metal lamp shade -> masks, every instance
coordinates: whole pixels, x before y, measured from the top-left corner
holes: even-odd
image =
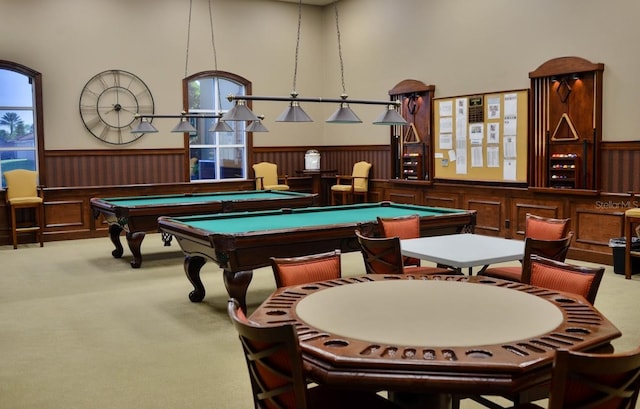
[[[328,123],[362,123],[359,117],[352,111],[347,103],[341,103],[339,108],[325,121]]]
[[[293,100],[290,104],[276,120],[276,122],[314,122],[299,105],[299,102]]]
[[[251,122],[248,126],[247,125],[246,132],[269,132],[267,128],[264,126],[260,120],[259,120]]]
[[[173,128],[171,132],[178,133],[184,133],[186,132],[193,133],[197,132],[197,129],[191,125],[187,118],[181,118],[180,122]]]
[[[246,105],[246,101],[242,100],[238,100],[232,109],[223,115],[222,120],[225,121],[254,121],[259,119]]]
[[[208,131],[211,132],[233,132],[233,128],[229,127],[231,126],[225,122],[221,120],[218,120],[215,124],[210,127]]]
[[[394,106],[388,106],[390,107],[374,121],[373,124],[378,125],[408,125],[407,121],[392,107]]]
[[[132,131],[131,129],[131,133],[157,133],[158,131],[149,121],[143,118],[142,118],[139,124]]]

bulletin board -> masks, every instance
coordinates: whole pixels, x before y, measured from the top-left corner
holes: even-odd
[[[527,182],[528,138],[528,90],[518,90],[443,98],[434,98],[434,177],[442,179],[518,183]]]

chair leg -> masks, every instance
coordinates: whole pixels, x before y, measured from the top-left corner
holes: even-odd
[[[16,211],[14,207],[10,205],[11,219],[12,239],[13,248],[17,250],[17,236],[16,215]]]
[[[45,227],[44,208],[44,203],[43,203],[36,209],[37,215],[34,217],[36,217],[39,229],[38,231],[38,235],[40,247],[43,247],[44,225]]]

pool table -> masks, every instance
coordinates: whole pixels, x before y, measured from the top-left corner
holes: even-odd
[[[125,230],[127,242],[134,258],[130,263],[133,268],[140,268],[142,260],[140,247],[147,231],[158,231],[157,220],[159,216],[177,216],[234,212],[243,211],[303,207],[317,205],[317,195],[284,191],[257,190],[255,191],[238,191],[194,193],[104,198],[91,198],[90,203],[95,219],[101,214],[109,225],[109,235],[116,249],[112,251],[113,257],[120,258],[123,254],[123,247],[120,241],[120,233]],[[172,236],[163,234],[162,238],[166,246],[170,245]]]
[[[354,231],[359,228],[365,235],[378,235],[377,217],[395,217],[416,214],[421,215],[421,235],[426,236],[470,232],[474,230],[477,211],[380,202],[349,205],[276,210],[245,213],[233,213],[177,217],[159,217],[158,222],[160,230],[175,237],[185,255],[184,266],[185,272],[194,289],[188,296],[192,302],[202,301],[206,293],[200,277],[200,271],[208,259],[222,267],[225,286],[229,296],[237,299],[246,311],[246,292],[251,281],[253,269],[270,265],[269,257],[291,257],[324,252],[339,249],[343,252],[360,251]]]

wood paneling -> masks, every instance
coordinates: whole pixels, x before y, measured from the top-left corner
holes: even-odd
[[[92,151],[49,151],[45,152],[47,187],[76,186],[98,186],[161,183],[178,183],[187,181],[183,168],[183,152],[180,148],[166,150],[114,150]],[[304,169],[304,155],[308,149],[317,149],[321,154],[321,166],[325,169],[336,169],[338,174],[350,174],[353,163],[364,159],[373,164],[371,175],[372,179],[387,179],[391,177],[393,164],[390,146],[373,146],[275,147],[254,148],[254,162],[267,161],[277,163],[281,174],[286,174],[292,177],[300,176],[297,171]],[[640,190],[640,142],[602,142],[602,169],[606,170],[600,175],[603,192],[623,193]]]
[[[505,202],[503,198],[482,197],[474,196],[468,196],[465,201],[466,203],[466,209],[477,211],[477,216],[475,230],[476,233],[495,236],[500,236],[503,230],[502,226],[504,225],[503,220],[505,219],[504,212]]]
[[[518,239],[524,238],[524,223],[526,212],[549,217],[564,218],[571,218],[571,228],[576,235],[569,254],[570,258],[605,264],[612,264],[611,248],[607,247],[610,239],[623,236],[623,224],[624,210],[636,205],[631,195],[593,192],[561,191],[550,189],[542,190],[488,186],[458,186],[454,184],[433,184],[412,185],[423,193],[423,201],[416,204],[477,210],[476,233]],[[395,180],[375,181],[373,189],[385,191],[385,197],[393,197],[397,194],[407,196],[407,184]]]
[[[511,214],[509,222],[510,228],[513,233],[513,238],[523,240],[525,235],[526,214],[528,213],[544,217],[555,218],[561,218],[562,210],[559,205],[559,203],[552,203],[534,200],[534,201],[527,200],[526,202],[520,201],[514,198],[514,204],[511,210]]]
[[[177,183],[186,181],[183,169],[183,163],[184,151],[180,149],[170,149],[168,150],[114,150],[92,151],[47,151],[45,155],[47,187],[78,186],[99,186],[137,184]]]
[[[371,179],[386,179],[390,177],[391,167],[391,155],[389,146],[371,145],[373,146],[334,146],[312,147],[281,147],[253,148],[254,162],[266,161],[276,163],[280,174],[297,175],[299,171],[304,169],[304,157],[307,149],[317,149],[321,156],[320,161],[322,169],[336,169],[338,174],[351,174],[354,162],[365,161],[373,164],[370,175]]]
[[[602,167],[605,171],[601,174],[602,180],[602,190],[606,192],[612,192],[625,193],[631,191],[640,191],[640,142],[606,142],[602,144]]]
[[[524,232],[524,216],[527,212],[552,217],[570,217],[572,229],[577,233],[569,257],[600,263],[611,263],[611,250],[608,246],[609,239],[623,236],[623,213],[627,208],[639,206],[628,191],[640,191],[640,142],[603,143],[602,157],[607,171],[603,176],[604,192],[547,190],[467,184],[438,183],[389,179],[392,164],[389,146],[374,146],[284,147],[255,149],[256,161],[267,160],[277,163],[282,171],[291,174],[289,183],[293,191],[311,191],[310,177],[298,176],[296,170],[304,169],[304,155],[308,149],[319,149],[323,168],[334,168],[341,174],[350,174],[353,163],[363,159],[373,163],[369,197],[370,202],[389,200],[440,207],[474,209],[478,211],[477,233],[522,239]],[[181,182],[182,150],[125,150],[92,152],[76,151],[49,151],[46,156],[51,174],[47,175],[48,184],[45,189],[45,241],[98,237],[106,237],[106,225],[91,216],[89,202],[91,197],[107,197],[213,191],[246,190],[255,188],[252,180],[232,182],[197,183]],[[4,191],[0,191],[0,244],[10,244],[9,225],[5,203]],[[330,176],[322,179],[326,195],[332,180]],[[25,234],[21,241],[30,240]],[[138,183],[148,179],[154,182]],[[116,182],[127,179],[130,183]]]

